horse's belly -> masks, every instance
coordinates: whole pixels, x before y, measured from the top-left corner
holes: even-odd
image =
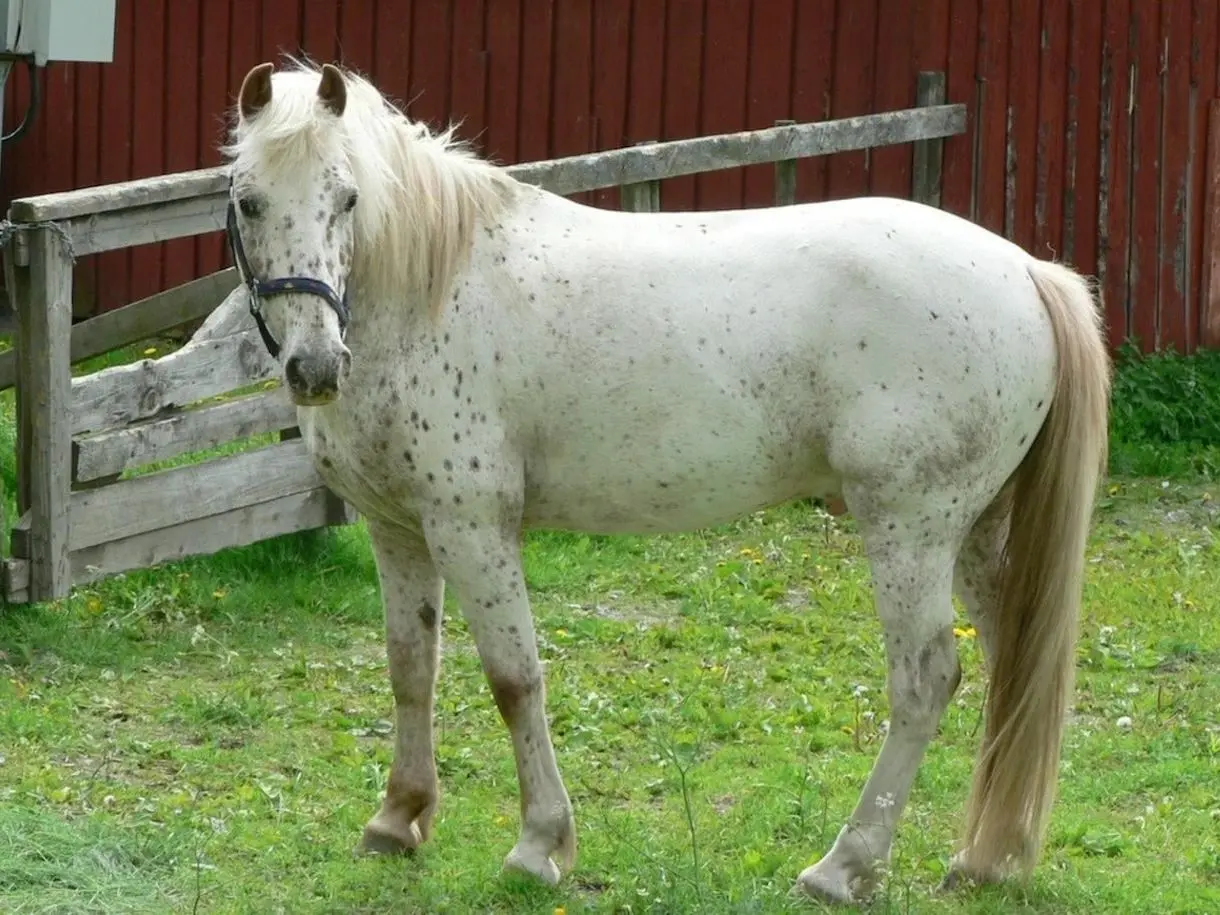
[[[686,531],[717,525],[762,508],[797,498],[838,492],[838,482],[825,463],[821,449],[811,441],[765,432],[753,435],[723,425],[692,433],[689,423],[655,436],[633,435],[628,441],[591,443],[556,438],[557,446],[550,454],[544,450],[528,462],[524,519],[528,526],[605,533],[660,533]]]

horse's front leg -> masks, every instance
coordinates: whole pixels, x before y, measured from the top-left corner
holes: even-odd
[[[393,761],[382,806],[364,829],[362,844],[366,851],[385,853],[411,851],[428,838],[439,795],[433,743],[433,713],[444,583],[421,534],[369,520],[368,525],[378,572],[385,613],[388,664],[396,712],[396,740]]]
[[[558,769],[545,712],[545,687],[521,562],[520,533],[516,526],[465,515],[459,519],[430,519],[426,532],[446,581],[454,590],[471,631],[496,705],[511,734],[519,785],[522,823],[519,841],[505,858],[504,867],[527,872],[552,885],[574,866],[576,846],[575,827],[568,795]]]

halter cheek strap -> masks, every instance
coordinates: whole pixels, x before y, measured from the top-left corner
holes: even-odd
[[[230,196],[226,218],[226,232],[236,268],[243,284],[249,292],[249,309],[255,320],[261,337],[272,358],[279,358],[280,346],[268,329],[262,314],[262,300],[276,295],[303,293],[315,295],[323,299],[337,315],[341,337],[345,337],[350,318],[346,294],[341,298],[329,284],[315,278],[292,276],[260,280],[254,276],[245,253],[238,228],[236,208]]]

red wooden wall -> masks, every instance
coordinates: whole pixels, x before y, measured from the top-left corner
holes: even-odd
[[[45,75],[44,103],[30,134],[2,148],[0,196],[28,195],[215,164],[227,106],[249,66],[285,51],[344,61],[368,73],[418,119],[463,121],[462,133],[502,162],[524,161],[662,139],[768,126],[777,118],[817,120],[910,106],[919,69],[946,70],[949,99],[969,106],[968,134],[947,142],[943,204],[1043,255],[1059,255],[1102,279],[1112,342],[1136,335],[1144,346],[1195,347],[1201,329],[1208,102],[1217,95],[1220,0],[503,0],[119,0],[115,63],[107,65],[54,65]],[[77,284],[84,309],[110,308],[223,266],[225,254],[218,235],[83,259]],[[800,165],[797,195],[805,200],[873,193],[909,193],[910,146],[808,160]],[[733,207],[770,201],[771,169],[762,167],[667,181],[661,199],[666,208]],[[27,89],[18,76],[8,88],[4,121],[10,130],[24,110]],[[617,205],[615,192],[590,195],[600,205]]]

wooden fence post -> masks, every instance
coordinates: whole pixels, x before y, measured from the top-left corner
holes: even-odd
[[[73,255],[67,238],[53,225],[24,229],[11,240],[5,255],[11,260],[12,300],[18,320],[18,509],[21,514],[29,513],[28,542],[30,567],[29,598],[33,601],[55,600],[69,595],[72,583],[69,547],[69,504],[72,476],[70,340],[72,325],[72,287]]]
[[[620,189],[621,209],[632,212],[660,212],[660,181],[646,181],[638,183],[622,185]],[[651,145],[657,141],[643,141],[634,145],[641,146]]]
[[[774,201],[776,206],[793,205],[796,201],[797,165],[798,159],[787,159],[775,163],[774,184]],[[796,121],[789,119],[780,119],[775,121],[775,127],[789,126],[794,125]]]
[[[913,143],[912,200],[937,207],[941,206],[942,168],[944,142],[943,138],[918,140]],[[946,101],[946,79],[944,71],[920,71],[918,78],[916,96],[916,108],[944,105]]]

